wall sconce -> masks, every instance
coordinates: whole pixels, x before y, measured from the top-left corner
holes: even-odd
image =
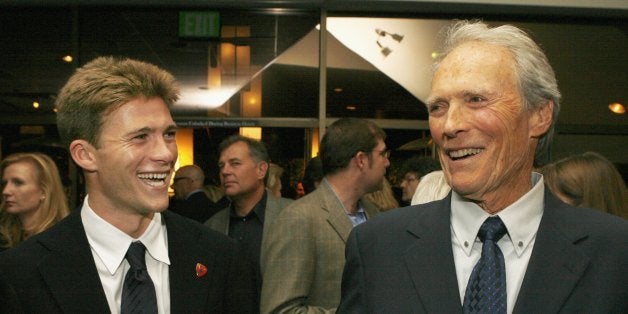
[[[403,40],[404,36],[399,34],[387,32],[387,31],[379,29],[375,29],[375,33],[379,36],[378,37],[376,41],[377,44],[380,48],[380,52],[385,56],[383,57],[387,57],[392,51],[388,46],[384,46],[380,41],[383,37],[389,36],[390,37],[394,40],[399,43]]]

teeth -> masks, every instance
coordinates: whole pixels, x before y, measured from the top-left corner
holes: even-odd
[[[140,174],[137,176],[141,179],[150,180],[164,180],[167,176],[167,174],[163,173],[147,173],[145,174]]]
[[[452,158],[459,158],[480,153],[483,150],[481,149],[474,148],[471,148],[467,149],[463,149],[455,151],[451,151],[449,152],[449,156]]]

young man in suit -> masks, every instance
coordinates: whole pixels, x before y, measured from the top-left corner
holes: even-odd
[[[447,32],[446,44],[437,63],[427,104],[431,134],[439,149],[439,155],[446,178],[453,191],[443,200],[391,211],[353,230],[347,245],[347,262],[343,276],[342,297],[339,313],[574,313],[624,313],[628,311],[628,273],[625,268],[628,257],[628,221],[592,210],[576,208],[561,202],[546,189],[541,175],[533,171],[533,162],[546,152],[558,113],[560,96],[553,70],[544,54],[529,36],[519,29],[508,25],[492,28],[481,22],[456,22]]]
[[[140,311],[151,313],[228,312],[249,312],[257,310],[247,297],[255,293],[253,284],[246,277],[247,269],[238,257],[235,243],[227,237],[165,210],[168,205],[168,188],[177,156],[175,137],[177,128],[168,109],[177,100],[179,91],[173,76],[155,66],[135,60],[100,57],[79,68],[60,91],[57,101],[57,123],[61,137],[69,146],[70,155],[76,164],[82,168],[88,193],[81,207],[47,231],[31,238],[19,247],[0,255],[0,281],[0,298],[18,312],[37,313],[64,313],[98,312],[126,313]]]
[[[343,118],[330,125],[321,143],[320,152],[325,177],[315,191],[295,201],[281,212],[271,226],[273,231],[264,240],[262,246],[262,263],[263,281],[261,307],[261,313],[294,312],[334,312],[340,301],[340,283],[345,260],[344,253],[346,240],[352,228],[376,215],[378,211],[375,205],[360,199],[366,194],[381,189],[386,170],[389,165],[389,152],[384,141],[386,136],[383,130],[371,121],[352,118]]]
[[[238,135],[233,135],[222,141],[219,146],[220,155],[219,164],[221,183],[226,195],[231,201],[230,206],[220,211],[205,223],[205,225],[219,232],[226,234],[241,243],[249,258],[256,269],[256,281],[260,290],[261,288],[260,254],[262,239],[272,232],[271,224],[279,212],[291,203],[291,199],[276,197],[266,189],[265,180],[268,175],[269,161],[269,156],[264,143],[250,138]]]

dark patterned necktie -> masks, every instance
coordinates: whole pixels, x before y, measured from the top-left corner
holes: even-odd
[[[125,257],[130,265],[130,268],[125,277],[122,294],[121,311],[122,314],[140,313],[157,313],[157,305],[155,287],[147,271],[145,261],[145,246],[140,242],[132,242],[127,252]]]
[[[483,243],[481,257],[475,266],[470,277],[466,290],[463,305],[463,309],[464,313],[506,313],[507,309],[505,264],[503,255],[496,243],[506,234],[506,227],[498,216],[487,218],[478,232],[478,236]]]

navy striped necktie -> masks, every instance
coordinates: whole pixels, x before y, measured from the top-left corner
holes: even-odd
[[[507,309],[506,280],[504,257],[497,243],[506,233],[506,227],[498,216],[494,216],[486,219],[478,232],[478,236],[483,243],[481,257],[475,266],[470,277],[466,290],[463,305],[463,313],[506,313]]]
[[[157,313],[157,305],[155,287],[148,273],[145,262],[145,246],[140,241],[132,242],[127,252],[125,257],[130,265],[130,268],[125,277],[122,294],[121,309],[121,314],[140,313]]]

